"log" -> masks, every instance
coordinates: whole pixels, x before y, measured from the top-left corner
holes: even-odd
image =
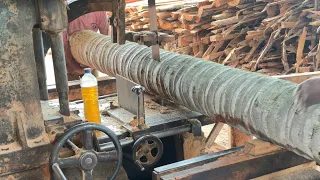
[[[70,38],[70,43],[71,51],[75,59],[80,63],[112,76],[118,74],[144,86],[146,91],[164,98],[168,98],[174,102],[190,109],[201,113],[218,121],[226,123],[249,135],[253,135],[260,139],[273,143],[307,158],[320,162],[320,128],[318,112],[320,111],[320,105],[315,105],[300,114],[296,113],[297,108],[294,104],[293,92],[297,89],[298,85],[290,82],[259,74],[232,68],[208,61],[184,55],[178,55],[174,53],[160,50],[161,61],[153,60],[150,54],[150,47],[142,46],[135,43],[127,42],[125,45],[113,44],[110,37],[87,30],[74,32]],[[149,65],[141,66],[145,64]]]

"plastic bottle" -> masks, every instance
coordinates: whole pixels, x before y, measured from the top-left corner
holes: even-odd
[[[97,80],[95,76],[91,74],[91,69],[87,67],[84,71],[85,73],[81,79],[80,81],[82,96],[84,104],[84,107],[85,117],[88,122],[97,123],[101,124],[100,113],[99,109],[98,96],[98,89],[97,84],[98,86]]]

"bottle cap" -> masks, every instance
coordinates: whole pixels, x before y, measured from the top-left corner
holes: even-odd
[[[84,71],[84,73],[91,73],[91,69],[89,68],[85,68]]]

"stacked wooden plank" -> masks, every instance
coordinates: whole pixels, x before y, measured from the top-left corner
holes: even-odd
[[[170,0],[157,1],[157,11],[159,31],[177,35],[177,40],[163,45],[164,49],[194,56],[226,65],[251,71],[255,71],[269,75],[282,74],[293,72],[308,72],[318,68],[318,59],[320,59],[320,48],[318,48],[317,29],[320,25],[320,13],[315,6],[313,0],[196,0],[192,1]],[[132,4],[126,8],[127,14],[127,30],[134,31],[148,30],[149,26],[148,11],[146,1],[138,4]]]

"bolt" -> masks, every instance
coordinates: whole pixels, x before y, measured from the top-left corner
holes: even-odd
[[[85,160],[85,164],[90,165],[88,164],[92,164],[93,161],[92,158],[86,158]]]

